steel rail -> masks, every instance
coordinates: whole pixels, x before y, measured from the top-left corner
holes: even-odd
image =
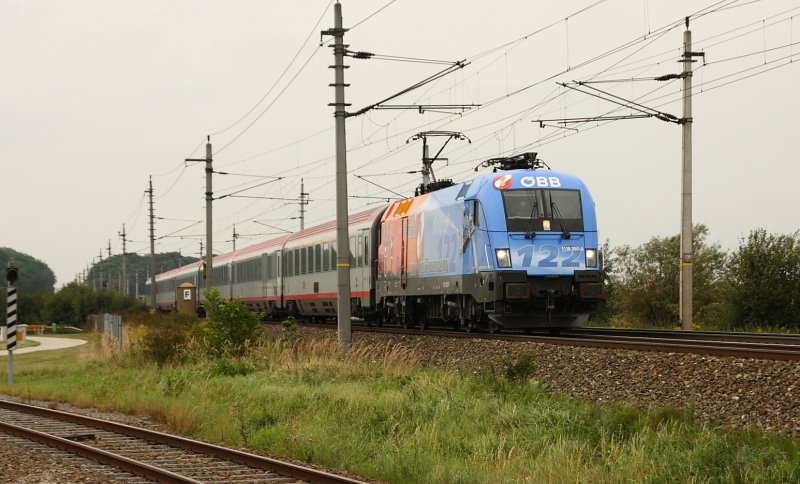
[[[364,484],[362,481],[278,460],[183,437],[131,426],[124,424],[56,410],[3,400],[0,400],[0,408],[4,408],[91,427],[142,439],[202,454],[219,458],[243,465],[314,483],[325,484]]]
[[[800,345],[800,334],[736,332],[710,331],[687,331],[663,329],[617,328],[601,328],[585,327],[565,330],[560,334],[575,334],[580,335],[589,334],[609,336],[623,336],[652,337],[656,338],[665,337],[677,339],[697,339],[701,338],[710,341],[763,343],[764,344]]]
[[[202,484],[202,482],[144,463],[122,456],[56,436],[0,421],[0,432],[16,436],[27,440],[36,442],[65,451],[71,454],[80,456],[105,465],[117,468],[143,478],[160,483],[171,484]]]
[[[755,343],[741,340],[723,341],[719,339],[689,339],[706,336],[700,332],[682,332],[666,330],[662,333],[653,337],[639,336],[621,336],[605,334],[583,335],[584,329],[564,330],[558,335],[516,334],[505,333],[495,334],[459,332],[455,331],[409,329],[390,327],[377,327],[359,326],[354,328],[355,331],[417,335],[526,342],[572,346],[675,353],[698,354],[714,356],[789,361],[800,361],[800,344]],[[591,328],[585,331],[589,333],[602,329]],[[768,338],[774,338],[781,335],[770,334]],[[329,328],[329,325],[318,325],[317,327]],[[727,333],[717,332],[708,332],[719,335]],[[758,335],[758,333],[743,333],[747,335]]]

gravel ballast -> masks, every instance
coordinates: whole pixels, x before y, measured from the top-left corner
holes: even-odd
[[[796,362],[731,358],[678,353],[666,353],[564,346],[539,343],[362,332],[353,333],[353,343],[402,345],[416,350],[424,365],[451,371],[481,372],[492,366],[496,371],[525,354],[534,355],[535,378],[547,384],[552,391],[589,400],[628,403],[644,409],[656,406],[694,407],[695,417],[701,421],[737,429],[753,426],[768,431],[800,438],[800,365]],[[304,337],[335,337],[335,329],[302,328]]]

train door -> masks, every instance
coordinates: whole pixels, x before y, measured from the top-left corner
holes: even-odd
[[[408,217],[402,217],[402,228],[401,251],[400,277],[401,281],[401,288],[405,289],[407,287],[408,269],[408,221]]]
[[[285,269],[285,253],[283,249],[276,251],[275,255],[277,256],[276,279],[276,294],[278,297],[275,301],[276,307],[280,308],[284,308],[283,299],[283,284]]]
[[[369,229],[361,229],[358,233],[357,251],[358,250],[357,260],[360,283],[360,292],[362,292],[361,301],[362,306],[369,306],[369,298],[362,295],[368,292],[371,286],[370,240],[369,237]]]
[[[260,273],[261,277],[254,283],[254,287],[260,287],[260,292],[258,295],[265,299],[264,302],[264,310],[269,309],[270,304],[266,298],[271,295],[271,290],[272,280],[275,276],[270,271],[270,253],[263,253],[259,262],[261,270]]]

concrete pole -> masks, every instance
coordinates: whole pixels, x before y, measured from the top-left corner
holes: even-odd
[[[235,228],[235,224],[233,224],[233,256],[230,264],[231,271],[229,281],[229,299],[233,301],[233,286],[235,281],[236,273],[236,241],[239,235],[236,232]]]
[[[122,293],[125,297],[129,294],[127,269],[126,234],[125,225],[123,222],[123,226],[121,234],[123,247],[122,260],[122,275],[121,273],[122,282],[121,286],[122,288]]]
[[[213,253],[212,230],[212,203],[213,199],[212,182],[212,176],[213,172],[212,163],[212,148],[209,135],[206,147],[205,169],[206,175],[206,265],[206,290],[210,290],[213,286]]]
[[[302,177],[301,180],[300,205],[300,231],[304,230],[305,200],[306,193],[304,191],[304,180]]]
[[[149,230],[150,234],[150,257],[149,264],[150,288],[150,300],[151,308],[156,308],[157,303],[156,298],[157,290],[155,276],[155,251],[154,247],[155,243],[154,220],[153,194],[152,177],[150,177],[148,195],[149,193],[149,208],[150,226]]]
[[[99,289],[102,293],[103,289],[103,271],[102,273],[103,265],[103,260],[102,249],[100,249],[99,254],[99,261],[97,269],[99,273]]]
[[[338,293],[337,300],[338,338],[341,350],[347,353],[352,342],[351,331],[351,314],[350,259],[348,221],[348,201],[345,121],[347,116],[345,99],[344,66],[345,47],[343,43],[344,34],[341,4],[337,2],[334,6],[334,28],[332,33],[334,37],[335,75],[335,101],[336,163],[336,223],[337,245],[337,277]]]
[[[682,218],[680,242],[681,249],[680,260],[680,321],[682,330],[693,330],[693,286],[692,209],[692,66],[691,32],[688,28],[688,16],[686,22],[687,29],[684,33],[684,68],[683,77],[684,83],[682,136],[683,140],[682,159]]]
[[[110,239],[109,238],[107,247],[108,253],[108,271],[107,275],[108,287],[109,292],[113,292],[114,288],[113,287],[113,264],[111,258],[112,255]]]

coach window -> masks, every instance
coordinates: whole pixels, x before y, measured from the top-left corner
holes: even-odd
[[[322,270],[326,272],[330,270],[330,242],[325,242],[322,246],[322,259],[323,263]]]
[[[294,275],[298,275],[301,273],[300,270],[300,250],[296,248],[293,252],[294,256]]]
[[[336,245],[336,241],[331,242],[331,266],[332,270],[337,270],[338,268],[337,252]]]
[[[319,244],[316,244],[309,249],[312,254],[311,255],[313,262],[313,272],[319,272],[321,265],[320,252],[320,248]]]
[[[356,237],[352,235],[349,239],[349,261],[348,261],[351,265],[355,265],[355,258],[353,252],[355,248],[356,244]]]
[[[300,267],[301,274],[306,274],[307,272],[307,251],[305,247],[301,249],[300,250]]]

